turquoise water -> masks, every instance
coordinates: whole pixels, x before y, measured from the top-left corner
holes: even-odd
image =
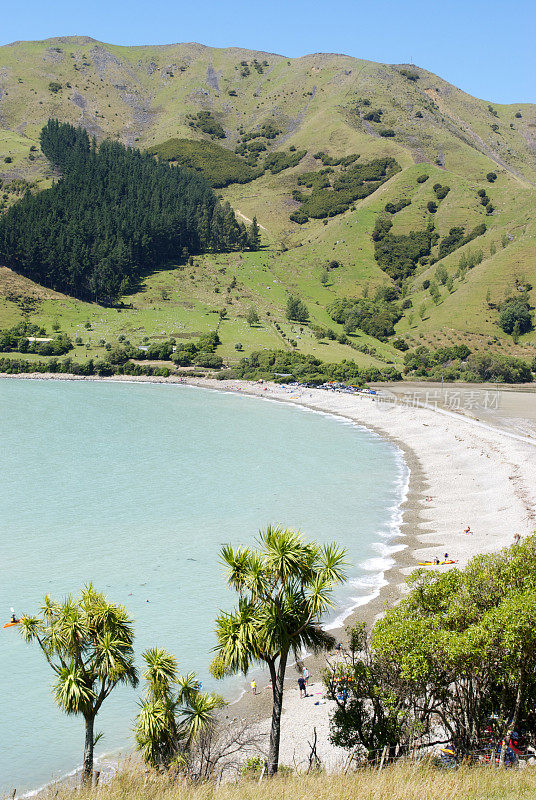
[[[59,598],[91,581],[114,601],[125,604],[135,622],[137,652],[154,645],[166,647],[178,657],[182,670],[197,670],[207,687],[212,685],[207,670],[211,657],[213,619],[220,607],[229,607],[234,598],[226,591],[218,554],[221,544],[252,542],[258,529],[273,521],[301,529],[312,539],[336,541],[348,548],[352,582],[339,591],[339,613],[376,589],[386,566],[407,471],[396,448],[376,435],[332,417],[273,402],[182,386],[0,379],[0,432],[3,452],[0,500],[1,549],[0,616],[7,621],[11,605],[19,613],[34,613],[46,592]],[[51,673],[37,649],[22,642],[16,629],[0,630],[0,673],[3,691],[0,721],[0,790],[24,792],[72,770],[80,763],[83,744],[83,722],[59,713],[50,694]],[[137,691],[120,689],[107,700],[95,727],[104,733],[96,752],[115,752],[132,744],[131,728],[136,709]],[[230,695],[238,693],[242,679],[226,686]]]

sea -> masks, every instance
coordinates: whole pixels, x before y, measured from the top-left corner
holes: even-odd
[[[0,441],[2,450],[0,484],[0,624],[9,619],[11,607],[18,614],[37,614],[46,594],[57,599],[76,594],[90,581],[112,601],[125,605],[134,623],[137,659],[146,647],[160,646],[175,654],[182,672],[196,671],[205,689],[216,689],[233,702],[245,688],[241,675],[217,684],[208,674],[214,646],[214,620],[220,609],[231,609],[234,599],[218,556],[223,544],[254,544],[259,531],[272,522],[301,530],[306,538],[322,542],[336,542],[347,549],[349,581],[335,593],[336,608],[323,621],[332,629],[342,624],[350,611],[378,594],[396,550],[404,546],[400,533],[401,511],[409,474],[399,448],[376,434],[345,419],[279,402],[183,385],[81,381],[27,380],[0,378]],[[17,627],[0,630],[0,796],[28,794],[76,770],[81,764],[84,736],[83,719],[65,715],[56,707],[51,691],[54,676],[37,646],[24,643]],[[107,700],[97,718],[95,731],[103,734],[95,748],[98,758],[115,758],[133,750],[132,728],[142,687],[135,689],[117,688]]]

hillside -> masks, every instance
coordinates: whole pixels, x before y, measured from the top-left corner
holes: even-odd
[[[189,337],[218,327],[222,341],[217,353],[232,361],[254,348],[293,347],[329,361],[351,358],[364,365],[393,363],[393,335],[382,341],[357,329],[351,339],[353,347],[322,335],[317,328],[332,329],[340,339],[345,330],[326,310],[338,297],[373,297],[379,286],[393,286],[393,269],[379,268],[372,236],[378,218],[390,203],[392,225],[384,245],[406,249],[408,233],[423,231],[433,221],[437,235],[427,254],[413,254],[396,291],[403,288],[403,315],[394,328],[411,345],[465,342],[472,348],[534,357],[535,331],[522,334],[517,344],[498,327],[498,305],[508,296],[532,297],[526,286],[536,282],[536,106],[525,104],[499,105],[473,97],[414,65],[385,65],[334,54],[316,54],[297,59],[235,48],[213,49],[195,43],[152,47],[118,47],[83,37],[62,37],[41,42],[19,42],[0,48],[0,177],[3,191],[0,207],[8,207],[20,197],[29,181],[33,191],[50,186],[54,173],[39,147],[39,131],[50,116],[83,126],[99,140],[107,136],[203,172],[224,200],[229,200],[239,220],[259,220],[264,248],[257,252],[207,254],[148,273],[140,290],[123,298],[125,308],[106,308],[47,291],[6,270],[0,282],[2,328],[27,318],[49,330],[54,325],[82,340],[73,357],[104,354],[104,344],[122,335],[136,344],[146,338]],[[306,303],[314,327],[287,321],[284,308],[289,295],[297,295]],[[463,228],[456,249],[432,263],[447,251],[451,229]],[[382,162],[397,166],[364,178],[370,164]],[[252,305],[260,313],[260,325],[249,327],[245,317]],[[427,279],[439,289],[434,298],[422,286]],[[487,229],[471,241],[462,242],[483,223]],[[459,268],[468,255],[475,268]],[[450,190],[439,200],[436,184]],[[436,277],[438,263],[446,268],[446,276]],[[400,199],[412,201],[397,210]]]

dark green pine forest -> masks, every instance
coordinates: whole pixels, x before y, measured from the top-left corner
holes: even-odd
[[[97,145],[83,129],[51,119],[43,128],[40,137],[42,151],[61,176],[51,188],[33,195],[29,192],[0,218],[0,258],[6,265],[39,283],[84,299],[110,304],[138,283],[140,276],[153,269],[196,253],[244,249],[248,242],[246,228],[236,218],[228,203],[221,205],[205,178],[189,170],[173,166],[114,141],[106,140]]]

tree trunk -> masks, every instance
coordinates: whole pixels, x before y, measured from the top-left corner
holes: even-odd
[[[91,785],[93,770],[94,729],[94,716],[85,716],[85,737],[84,758],[82,776],[81,780],[83,786]]]
[[[507,731],[501,750],[501,756],[500,761],[503,766],[506,761],[506,753],[512,734],[516,730],[520,712],[524,685],[524,667],[520,666],[518,688],[515,707],[511,725]]]
[[[283,697],[284,681],[287,658],[287,653],[281,653],[277,673],[274,665],[269,664],[272,678],[273,701],[272,720],[269,746],[268,767],[267,769],[269,778],[274,775],[278,769],[280,738],[280,731]]]

